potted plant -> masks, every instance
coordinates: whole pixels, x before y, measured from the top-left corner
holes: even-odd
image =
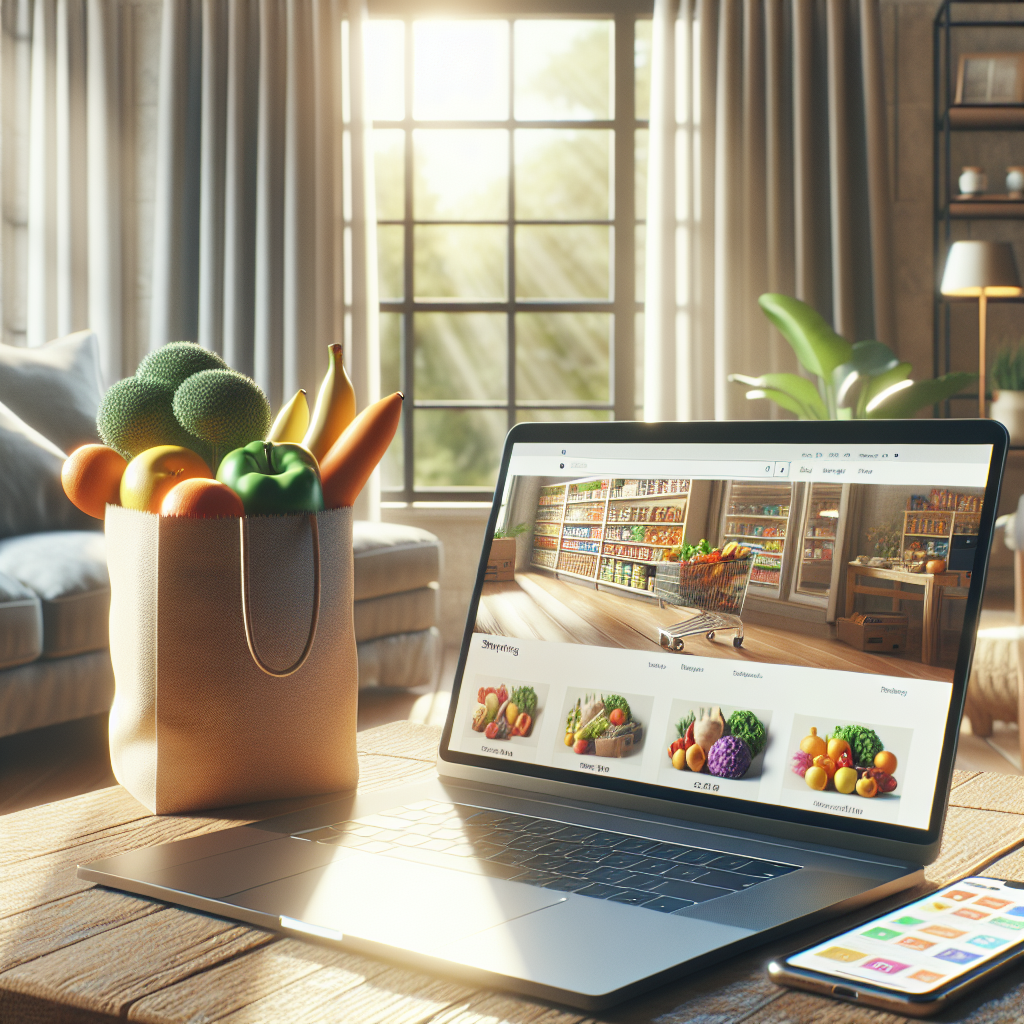
[[[991,373],[993,388],[990,416],[1004,425],[1009,433],[1011,445],[1024,445],[1024,343],[1018,341],[1017,345],[1005,345],[997,354]]]
[[[730,373],[728,380],[750,387],[747,399],[769,399],[803,419],[908,418],[927,406],[935,405],[960,392],[978,377],[973,373],[950,373],[932,380],[911,381],[912,365],[900,361],[894,352],[881,342],[866,340],[851,344],[837,334],[818,312],[800,299],[768,292],[758,298],[762,310],[794,350],[797,360],[816,380],[790,373],[770,373],[757,377]]]
[[[496,530],[493,537],[484,579],[490,581],[509,581],[514,579],[514,575],[516,555],[516,538],[528,530],[530,526],[524,522],[512,526]]]

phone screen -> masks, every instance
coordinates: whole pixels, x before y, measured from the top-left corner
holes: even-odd
[[[787,958],[788,965],[841,979],[851,979],[913,994],[930,993],[1024,942],[1024,890],[1006,887],[999,879],[970,878],[945,887],[916,902],[893,911]]]

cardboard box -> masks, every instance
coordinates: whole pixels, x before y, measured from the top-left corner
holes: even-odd
[[[879,622],[859,621],[853,618],[838,618],[838,636],[840,640],[859,650],[877,653],[892,653],[906,649],[907,644],[908,622],[906,615],[879,615],[884,621]],[[874,618],[870,615],[864,618]]]
[[[495,538],[492,542],[485,571],[485,582],[510,581],[514,580],[516,553],[516,538],[507,537],[505,538]]]

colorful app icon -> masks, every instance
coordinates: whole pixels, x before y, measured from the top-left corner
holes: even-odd
[[[1019,918],[1015,919],[1001,916],[995,918],[987,923],[992,924],[1016,931],[1024,930],[1024,918]]]
[[[923,923],[922,919],[915,918],[911,916],[902,916],[891,923],[905,927],[914,927]]]
[[[953,900],[959,902],[969,901],[975,897],[974,893],[962,890],[952,890],[943,894],[943,898]]]
[[[1000,899],[988,896],[978,898],[975,902],[976,905],[986,907],[995,910],[1000,910],[1011,905],[1010,901]]]
[[[962,907],[954,912],[953,916],[955,916],[975,921],[987,919],[991,912],[978,910],[971,907]]]
[[[924,933],[947,939],[955,939],[967,934],[965,930],[959,930],[945,926],[939,925],[932,925],[920,930]]]
[[[987,935],[978,935],[968,940],[969,943],[984,949],[996,949],[1005,944],[1009,940]]]
[[[901,934],[899,931],[878,926],[861,933],[866,937],[881,941],[887,941]]]
[[[950,909],[952,905],[935,901],[926,904],[922,904],[922,909],[932,912],[939,913],[944,912]]]
[[[1005,912],[1008,914],[1015,916],[1024,917],[1024,906],[1017,906]]]
[[[864,957],[865,953],[855,950],[838,946],[833,946],[814,954],[817,956],[845,963],[851,963]]]
[[[933,943],[914,936],[906,936],[895,944],[919,951],[923,951],[928,949],[935,945],[934,941]]]
[[[877,958],[869,961],[863,965],[864,968],[888,975],[893,975],[906,969],[910,965],[896,961],[882,958]]]
[[[944,960],[951,963],[960,964],[966,964],[971,962],[980,958],[981,954],[977,954],[954,948],[947,948],[940,953],[936,954],[936,958]]]
[[[920,969],[908,977],[921,982],[930,984],[942,980],[946,975],[923,969]]]

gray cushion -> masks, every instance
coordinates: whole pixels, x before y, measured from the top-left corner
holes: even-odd
[[[395,634],[424,630],[439,623],[438,585],[433,583],[425,587],[358,601],[354,605],[355,639],[359,642]]]
[[[0,670],[34,661],[41,655],[43,631],[41,604],[38,597],[26,587],[8,575],[0,573]]]
[[[437,536],[418,528],[396,524],[362,521],[356,521],[353,526],[354,570],[355,577],[354,596],[357,601],[424,587],[440,578],[442,546]]]
[[[57,446],[22,420],[6,406],[0,403],[0,466],[3,472],[0,487],[0,538],[39,531],[100,528],[100,523],[75,507],[64,493],[60,477],[65,455]]]
[[[385,637],[357,644],[360,690],[374,688],[410,688],[434,682],[440,670],[443,650],[440,633],[436,627],[421,631]]]
[[[91,531],[57,531],[29,534],[0,541],[0,571],[13,578],[37,595],[41,602],[43,625],[43,658],[54,658],[103,649],[108,646],[110,589],[105,556],[105,539],[102,533]]]
[[[68,454],[81,444],[97,442],[96,414],[103,391],[99,361],[99,349],[96,335],[89,330],[77,332],[39,347],[27,348],[0,344],[0,402]]]

